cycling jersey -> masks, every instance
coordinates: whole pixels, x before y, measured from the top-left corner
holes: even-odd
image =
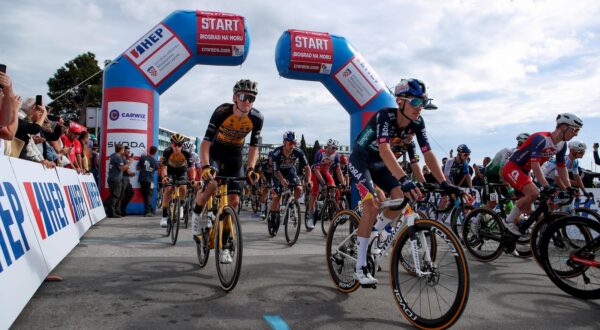
[[[379,144],[384,143],[390,143],[391,139],[395,137],[405,137],[409,134],[415,134],[421,150],[424,153],[431,150],[426,133],[424,120],[421,116],[416,120],[411,122],[405,127],[398,127],[396,113],[398,109],[392,108],[384,108],[376,113],[367,124],[358,136],[349,159],[349,167],[351,180],[356,186],[363,201],[373,197],[375,191],[373,183],[381,188],[384,192],[388,193],[396,187],[400,186],[398,181],[387,168],[379,155]]]
[[[168,148],[164,150],[163,155],[161,159],[161,164],[167,167],[167,175],[180,177],[183,176],[188,168],[193,168],[194,164],[191,154],[187,151],[183,150],[179,153],[175,152],[172,147],[168,147]]]
[[[556,155],[556,162],[558,167],[565,167],[565,158],[567,147],[566,141],[561,141],[556,144],[553,143],[550,132],[539,132],[531,135],[521,146],[516,149],[510,157],[509,160],[515,163],[528,173],[531,168],[531,162],[537,162],[541,165],[553,156]]]
[[[507,148],[503,148],[503,149],[497,152],[491,161],[486,168],[485,174],[488,178],[489,183],[489,177],[499,177],[501,169],[508,160],[512,153],[516,148],[511,149]]]
[[[258,141],[263,124],[263,115],[253,107],[246,116],[239,117],[234,114],[233,104],[225,103],[220,106],[213,112],[207,129],[205,135],[204,140],[212,142],[220,147],[224,147],[241,152],[246,137],[251,131],[250,146],[258,146]]]
[[[456,156],[455,158],[451,158],[447,160],[443,167],[443,171],[445,176],[450,180],[450,182],[456,185],[460,182],[465,175],[470,175],[469,170],[469,166],[467,161],[459,162],[457,161]]]
[[[557,170],[556,159],[551,159],[543,165],[542,169],[546,178],[554,181],[557,173],[556,168]],[[575,176],[579,176],[579,160],[575,159],[571,161],[570,157],[566,157],[565,165],[567,172]]]
[[[338,152],[334,152],[328,156],[325,149],[320,149],[315,156],[315,159],[312,168],[313,171],[318,171],[324,174],[335,168],[336,166],[340,164],[340,158]]]
[[[298,186],[300,181],[296,172],[296,163],[299,162],[301,167],[308,165],[308,162],[304,153],[300,148],[294,147],[290,155],[286,156],[283,151],[283,146],[275,148],[272,154],[273,172],[279,171],[283,177],[287,180],[290,186]],[[281,182],[277,179],[273,179],[273,185],[277,194],[281,194],[282,190]]]
[[[390,146],[392,151],[397,159],[400,159],[404,154],[408,153],[408,158],[411,163],[417,163],[416,155],[415,151],[416,147],[414,140],[407,144],[403,144],[401,138],[398,137],[391,139]]]

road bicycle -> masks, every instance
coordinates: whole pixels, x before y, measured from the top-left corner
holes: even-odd
[[[243,246],[241,226],[239,220],[237,212],[228,204],[227,191],[227,186],[229,182],[246,180],[246,177],[231,177],[217,176],[214,178],[217,182],[218,186],[216,194],[208,199],[200,216],[201,229],[200,234],[193,237],[196,244],[196,251],[200,267],[203,268],[207,263],[209,258],[210,250],[215,249],[216,269],[222,289],[227,292],[231,291],[237,283],[241,271]]]
[[[178,181],[174,181],[164,184],[164,187],[168,187],[170,186],[174,187],[171,193],[171,198],[168,207],[168,217],[166,231],[166,236],[170,235],[171,239],[172,245],[176,244],[178,237],[179,230],[181,217],[180,211],[182,206],[182,199],[179,190],[179,186],[190,186],[189,181],[185,180]]]
[[[393,235],[392,252],[389,263],[390,269],[390,282],[394,299],[401,314],[415,326],[425,329],[438,329],[450,327],[457,321],[465,309],[469,294],[470,280],[468,264],[458,238],[450,229],[436,220],[428,219],[418,219],[411,206],[407,206],[407,200],[398,199],[380,202],[380,212],[387,208],[398,210],[406,208],[392,223],[392,227],[397,228]],[[360,219],[357,213],[351,210],[342,210],[335,215],[328,231],[326,246],[326,260],[329,273],[337,289],[345,294],[357,290],[360,284],[353,276],[356,264],[358,247],[357,232]],[[375,263],[371,261],[369,272],[375,272]],[[368,259],[375,260],[370,248]],[[398,228],[397,223],[402,218],[402,225]]]
[[[283,221],[285,237],[288,245],[291,246],[295,244],[299,236],[302,221],[301,214],[300,205],[298,201],[294,196],[293,192],[290,188],[286,188],[281,194],[280,203],[278,214],[273,223],[270,217],[267,220],[269,234],[273,237],[277,234],[278,229],[280,225],[280,219],[282,213],[283,215]]]

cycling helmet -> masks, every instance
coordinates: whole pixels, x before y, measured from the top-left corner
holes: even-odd
[[[581,119],[577,116],[573,114],[569,113],[562,113],[557,116],[556,120],[557,124],[566,124],[573,127],[580,128],[584,125]]]
[[[185,139],[186,138],[182,135],[178,133],[176,133],[172,135],[170,141],[174,144],[179,144],[184,143]]]
[[[258,91],[257,86],[257,82],[252,81],[247,79],[244,79],[237,81],[233,88],[234,95],[235,94],[241,92],[249,93],[255,95],[257,95]]]
[[[327,143],[327,146],[333,147],[335,148],[339,148],[339,142],[337,140],[333,139],[329,139]]]
[[[344,155],[343,154],[340,158],[340,163],[343,165],[348,164],[348,162],[349,162],[347,157]]]
[[[286,131],[283,135],[283,140],[286,141],[295,141],[295,132],[293,131]]]
[[[404,97],[409,96],[427,99],[426,88],[425,84],[421,80],[412,78],[410,79],[403,79],[395,86],[394,91],[394,95],[398,97]]]
[[[581,152],[586,150],[586,144],[580,141],[570,141],[568,145],[569,149],[575,150],[577,152]]]
[[[516,139],[518,142],[519,143],[523,143],[529,138],[530,134],[528,133],[520,133],[516,138]]]
[[[471,151],[468,147],[468,146],[464,144],[460,144],[457,148],[457,152],[460,153],[466,153],[470,154],[471,152]]]

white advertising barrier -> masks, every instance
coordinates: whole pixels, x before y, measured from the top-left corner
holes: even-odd
[[[41,246],[48,269],[51,271],[79,242],[79,234],[70,212],[67,199],[58,179],[57,172],[53,169],[45,169],[41,164],[15,158],[9,158],[23,198],[21,200],[24,207],[28,211],[37,238]]]
[[[78,178],[84,193],[86,203],[90,212],[91,218],[92,223],[95,224],[106,218],[105,210],[103,205],[98,187],[93,177],[93,175],[89,174],[79,174]]]
[[[49,270],[45,263],[43,254],[35,234],[33,224],[27,211],[17,181],[13,173],[8,157],[0,156],[0,297],[0,329],[8,329],[31,298],[37,289],[48,274]]]
[[[88,198],[88,194],[84,193],[85,189],[83,184],[80,184],[79,178],[77,172],[73,170],[59,167],[56,170],[58,178],[67,200],[68,207],[72,219],[76,225],[79,237],[82,237],[92,224],[91,215],[87,205],[86,199]]]

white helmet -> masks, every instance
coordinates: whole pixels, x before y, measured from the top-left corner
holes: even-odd
[[[557,116],[556,120],[557,124],[566,124],[573,127],[580,128],[583,126],[583,121],[577,116],[573,114],[569,113],[562,113]]]
[[[338,149],[336,148],[339,148],[339,142],[337,140],[333,139],[329,139],[327,143],[327,147],[328,146]]]
[[[577,152],[581,152],[586,150],[586,144],[580,141],[570,141],[568,145],[569,149],[575,150]]]
[[[516,138],[516,139],[519,143],[523,143],[529,138],[530,134],[528,133],[520,133]]]

